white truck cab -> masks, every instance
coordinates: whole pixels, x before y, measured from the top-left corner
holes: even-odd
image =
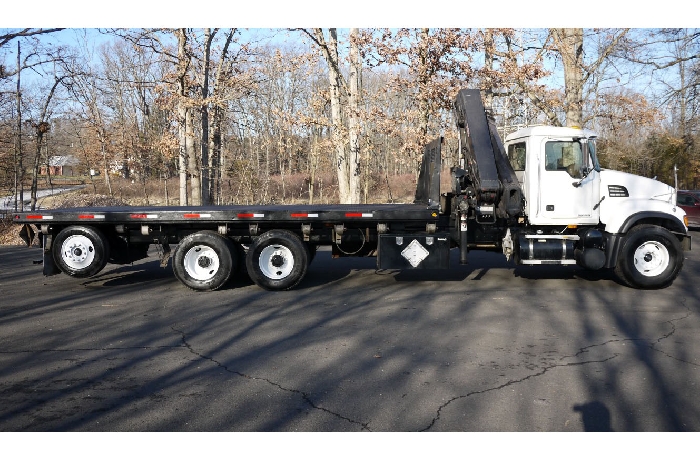
[[[685,213],[676,203],[676,189],[656,180],[618,171],[600,168],[596,154],[596,136],[592,132],[576,128],[545,126],[534,126],[522,129],[507,136],[504,144],[510,161],[521,184],[525,201],[525,213],[531,225],[603,225],[605,231],[615,234],[622,233],[631,226],[629,222],[642,213],[665,217],[682,225],[686,233]]]
[[[656,288],[669,285],[677,275],[683,265],[683,251],[691,248],[686,212],[676,205],[676,189],[659,181],[627,173],[601,168],[597,159],[595,134],[578,128],[543,126],[526,127],[507,136],[504,143],[504,149],[520,183],[524,201],[522,225],[526,225],[520,241],[521,263],[546,263],[535,258],[539,243],[576,240],[575,262],[588,269],[614,268],[618,277],[629,285],[642,288]],[[549,236],[540,235],[544,231],[550,231]],[[572,263],[563,259],[561,263]]]

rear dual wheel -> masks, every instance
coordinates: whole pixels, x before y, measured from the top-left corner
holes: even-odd
[[[185,237],[178,245],[173,257],[173,268],[175,276],[184,284],[190,288],[199,291],[220,289],[229,279],[232,273],[238,266],[240,259],[238,249],[231,240],[224,236],[208,231],[201,231]]]
[[[259,286],[268,290],[288,290],[299,284],[306,274],[310,258],[310,251],[298,236],[286,230],[270,230],[255,238],[249,248],[246,258],[246,268],[251,279]]]

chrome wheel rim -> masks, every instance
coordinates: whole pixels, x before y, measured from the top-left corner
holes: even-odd
[[[667,248],[662,244],[656,241],[647,241],[638,247],[634,253],[634,264],[637,271],[644,276],[651,277],[657,276],[664,272],[668,267],[670,262],[670,255]]]
[[[189,276],[196,280],[203,281],[207,280],[214,276],[219,269],[220,263],[218,255],[213,248],[203,245],[198,245],[188,250],[184,258],[183,263],[185,270]]]
[[[280,280],[289,276],[292,272],[294,265],[294,260],[292,252],[289,248],[281,245],[271,245],[266,247],[261,251],[259,259],[259,264],[261,272],[268,278],[275,280]]]
[[[61,247],[61,255],[66,265],[76,270],[81,270],[87,268],[93,263],[95,256],[95,248],[93,243],[88,237],[81,235],[73,235],[66,238]]]

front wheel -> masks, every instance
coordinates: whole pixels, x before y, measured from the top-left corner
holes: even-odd
[[[239,260],[237,251],[229,239],[219,234],[207,231],[201,231],[185,237],[178,245],[173,257],[173,270],[176,277],[184,284],[190,288],[198,291],[213,290],[218,289],[228,281]]]
[[[638,288],[654,289],[669,286],[676,278],[682,268],[684,257],[681,244],[673,234],[664,228],[650,225],[639,225],[629,231],[623,243],[617,263],[616,270],[618,277],[631,286]]]
[[[255,238],[246,255],[246,265],[249,276],[259,286],[268,290],[287,290],[293,288],[302,280],[306,273],[309,261],[309,250],[297,235],[285,230],[271,230]]]
[[[104,234],[99,229],[83,226],[69,226],[60,231],[56,236],[53,243],[53,258],[59,269],[68,275],[78,278],[85,278],[93,276],[102,270],[108,262],[109,256],[109,244]]]

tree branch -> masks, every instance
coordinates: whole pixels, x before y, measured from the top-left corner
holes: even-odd
[[[2,47],[12,40],[16,38],[23,37],[28,37],[42,34],[46,34],[60,31],[65,28],[56,28],[44,29],[40,28],[38,29],[26,28],[20,31],[8,33],[6,34],[0,35],[0,48]]]

